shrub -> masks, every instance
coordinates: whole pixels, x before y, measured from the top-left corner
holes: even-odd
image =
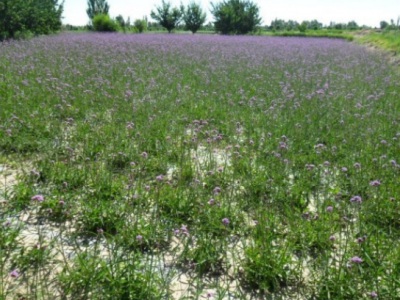
[[[116,22],[113,20],[107,15],[103,14],[98,14],[100,15],[96,15],[93,19],[93,28],[95,31],[104,32],[114,32],[118,30],[118,26]]]
[[[147,24],[146,20],[145,20],[138,19],[134,21],[134,28],[136,32],[141,33],[142,33],[147,30]]]

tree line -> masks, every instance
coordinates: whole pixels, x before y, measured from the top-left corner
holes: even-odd
[[[90,20],[89,28],[98,31],[114,31],[131,29],[133,27],[136,32],[142,32],[146,30],[148,25],[156,25],[170,32],[178,28],[196,33],[200,28],[204,27],[207,17],[206,13],[197,2],[192,1],[186,6],[173,7],[170,2],[164,0],[150,12],[151,18],[157,22],[153,23],[148,22],[147,18],[135,20],[132,25],[129,17],[126,21],[121,14],[114,19],[109,16],[110,7],[107,0],[87,0],[87,8],[86,12]],[[62,24],[61,20],[63,10],[64,0],[0,0],[0,40],[23,37],[31,35],[48,34],[60,30]],[[252,0],[223,0],[217,3],[211,3],[211,13],[215,21],[207,25],[208,29],[223,34],[245,34],[253,32],[260,28],[262,20],[259,14],[259,8]],[[297,30],[303,32],[307,30],[318,30],[324,28],[346,30],[355,30],[364,28],[353,21],[346,23],[331,23],[325,27],[317,20],[298,22],[292,20],[286,21],[277,19],[272,21],[270,26],[264,26],[265,30],[284,31]],[[400,16],[396,24],[393,19],[389,22],[381,21],[380,28],[386,30],[399,29]]]
[[[215,20],[213,26],[216,31],[225,34],[244,34],[255,31],[257,27],[261,24],[261,19],[259,15],[259,7],[250,0],[224,0],[218,3],[212,3],[212,8],[211,12]],[[162,0],[161,4],[151,11],[150,17],[169,32],[183,25],[183,29],[196,33],[204,24],[207,17],[206,13],[198,3],[192,1],[186,6],[173,7],[169,1]],[[94,30],[101,31],[116,31],[119,27],[123,29],[130,25],[130,22],[125,21],[121,15],[113,20],[108,15],[109,6],[105,0],[88,0],[88,6],[87,13]],[[141,33],[146,24],[142,24],[144,20],[136,20],[134,26]]]
[[[211,3],[212,7],[210,11],[214,18],[214,22],[207,25],[208,29],[224,34],[244,34],[261,29],[260,25],[262,20],[259,15],[259,8],[255,3],[250,0],[224,0],[218,3]],[[165,0],[162,0],[160,5],[150,12],[151,17],[156,23],[148,22],[147,19],[135,21],[134,26],[136,31],[141,32],[147,28],[147,25],[163,28],[170,32],[176,29],[188,30],[195,33],[204,26],[207,17],[200,5],[192,1],[186,6],[172,7],[171,3]],[[367,26],[361,26],[354,21],[346,23],[341,23],[331,22],[327,27],[317,20],[299,22],[291,20],[287,21],[279,19],[274,19],[269,26],[263,26],[263,30],[280,31],[289,31],[293,30],[304,32],[307,30],[319,30],[324,28],[334,30],[357,30],[365,28]],[[97,4],[98,7],[106,7],[107,10],[98,10],[100,17],[88,12],[88,16],[93,22],[93,26],[95,30],[103,31],[105,25],[98,26],[98,23],[110,23],[104,31],[116,31],[118,26],[123,29],[130,25],[130,21],[125,21],[121,15],[112,20],[107,16],[109,7],[106,0],[88,0],[88,6],[93,7]],[[380,28],[388,30],[393,29],[400,29],[399,24],[400,16],[396,25],[392,19],[390,23],[383,21],[380,22]]]

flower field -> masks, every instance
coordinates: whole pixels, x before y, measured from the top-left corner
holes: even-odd
[[[151,34],[137,35],[81,33],[42,37],[24,41],[3,42],[0,47],[0,299],[384,299],[399,299],[400,294],[400,76],[382,55],[352,43],[337,39],[236,36]]]

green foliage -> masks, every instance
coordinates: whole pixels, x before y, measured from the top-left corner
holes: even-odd
[[[93,28],[95,31],[104,32],[116,32],[118,29],[118,24],[107,15],[103,14],[98,14],[100,15],[96,15],[93,19]]]
[[[276,19],[271,22],[270,29],[275,31],[284,30],[288,30],[288,31],[297,29],[299,25],[300,24],[296,21],[290,20],[286,22],[285,20],[280,19]]]
[[[140,256],[134,256],[124,257],[120,254],[114,253],[111,263],[89,252],[85,252],[76,256],[72,268],[65,268],[59,277],[64,294],[69,296],[73,299],[162,299],[158,287],[160,280],[159,276],[150,272],[147,270],[143,270],[140,264]]]
[[[387,28],[389,25],[389,23],[388,22],[383,20],[383,21],[380,22],[380,28],[383,29]]]
[[[103,14],[108,15],[109,10],[109,6],[106,0],[88,0],[87,4],[88,6],[87,11],[86,9],[87,14],[91,21],[92,20],[93,20],[96,15]]]
[[[302,33],[306,32],[307,28],[307,24],[303,21],[299,26],[298,24],[298,30]]]
[[[178,26],[180,22],[182,17],[182,13],[180,9],[176,7],[172,8],[170,3],[163,0],[161,6],[156,7],[156,11],[151,11],[151,18],[152,18],[158,22],[161,26],[168,30],[169,33]]]
[[[136,32],[141,33],[145,32],[147,29],[147,24],[146,20],[142,19],[138,19],[134,21],[134,28]]]
[[[197,32],[204,23],[206,19],[206,13],[201,9],[200,5],[194,2],[190,2],[187,7],[182,9],[183,15],[183,20],[185,24],[185,28],[186,30],[190,30],[193,34]]]
[[[215,19],[214,24],[216,31],[225,34],[246,34],[250,32],[254,32],[257,26],[261,24],[261,19],[259,16],[259,8],[256,4],[251,1],[247,0],[225,0],[217,4],[212,4],[212,13]]]
[[[347,28],[349,30],[356,30],[360,28],[358,24],[354,21],[350,21],[349,23],[348,21]]]
[[[125,32],[127,27],[129,26],[129,23],[126,21],[124,19],[122,15],[118,15],[115,19],[116,22],[123,31]]]
[[[400,52],[400,31],[389,30],[385,30],[382,32],[371,32],[368,34],[360,38],[359,40],[361,43],[370,44],[374,45],[385,50],[391,51],[395,54]]]
[[[0,0],[0,40],[19,37],[25,37],[31,35],[28,33],[39,34],[47,34],[61,29],[61,17],[63,9],[63,3],[59,4],[57,0],[34,0],[30,1],[16,0]]]

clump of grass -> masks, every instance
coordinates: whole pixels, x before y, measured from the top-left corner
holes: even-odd
[[[400,53],[400,31],[398,30],[391,30],[393,31],[374,32],[370,32],[366,34],[365,34],[358,40],[362,43],[369,44],[383,49],[389,51],[393,52],[396,55]]]
[[[274,32],[273,34],[274,36],[293,37],[308,37],[327,38],[332,38],[343,39],[349,41],[353,41],[354,39],[354,35],[343,32],[332,32],[321,30],[316,30],[318,31],[314,31],[300,32],[292,31]]]

